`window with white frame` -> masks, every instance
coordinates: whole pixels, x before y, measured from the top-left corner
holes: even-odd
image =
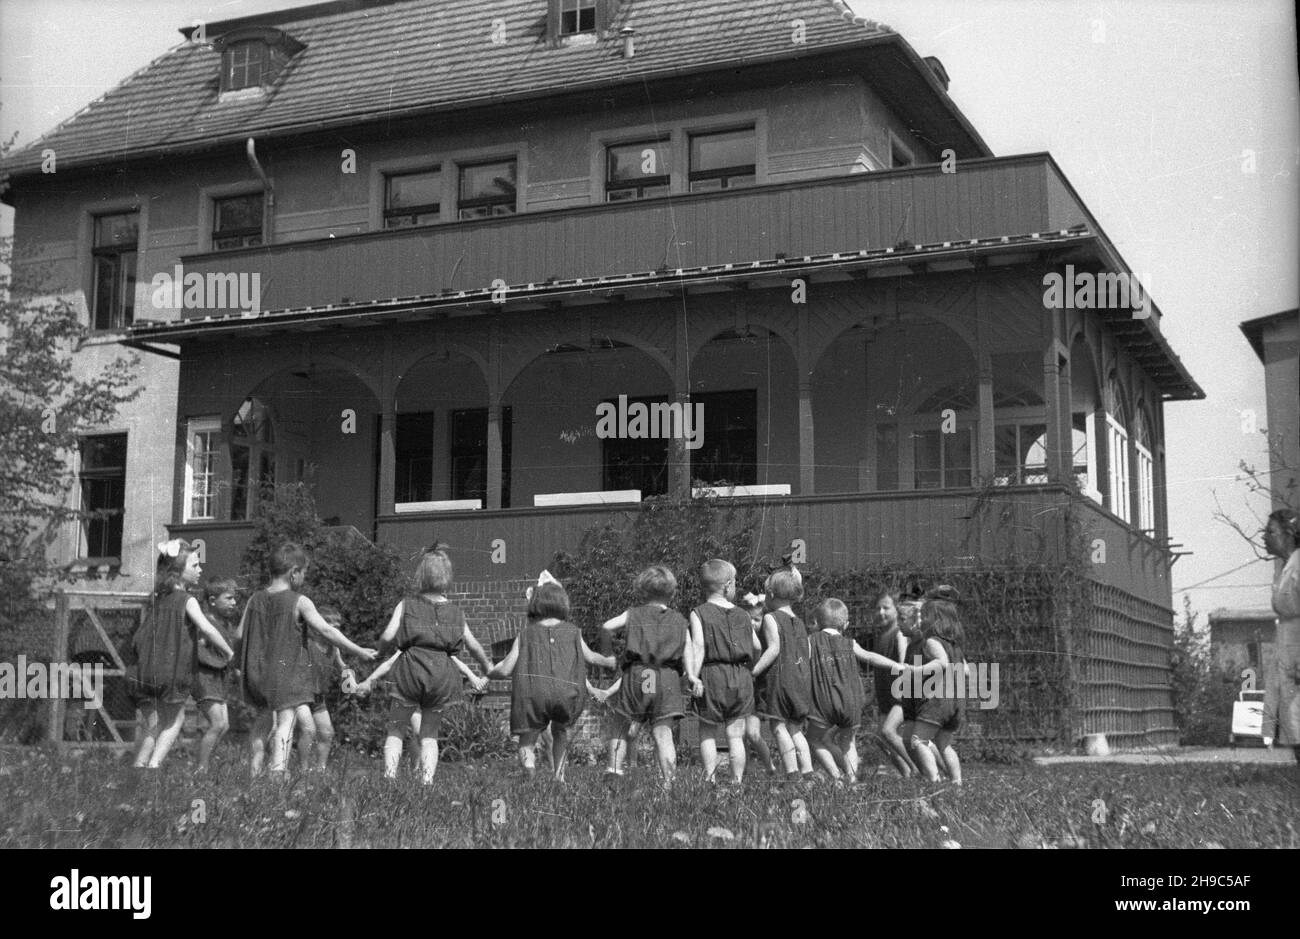
[[[1125,422],[1126,407],[1116,379],[1113,374],[1107,382],[1104,394],[1109,471],[1108,509],[1127,523],[1131,520],[1130,472],[1128,446],[1128,432]]]
[[[1089,413],[1074,413],[1072,420],[1073,471],[1078,488],[1082,493],[1100,504],[1105,502],[1099,490],[1097,476],[1097,458],[1096,427],[1094,415]]]
[[[1134,439],[1137,467],[1136,479],[1138,500],[1138,527],[1141,531],[1154,534],[1155,528],[1154,503],[1154,468],[1148,424],[1143,409],[1139,407],[1134,416]]]
[[[187,425],[184,514],[184,521],[216,519],[217,464],[220,439],[220,419],[216,417],[190,419]]]

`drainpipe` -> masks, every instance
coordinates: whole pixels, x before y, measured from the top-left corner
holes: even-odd
[[[274,192],[272,183],[262,167],[255,152],[255,139],[251,137],[246,140],[246,156],[253,171],[264,184],[266,196],[267,232],[268,236],[274,209]],[[269,241],[269,237],[263,239]]]

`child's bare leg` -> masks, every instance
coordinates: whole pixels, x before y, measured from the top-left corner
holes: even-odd
[[[528,778],[532,778],[535,773],[535,752],[537,740],[539,735],[539,731],[525,731],[519,735],[518,752],[521,766]]]
[[[934,728],[927,730],[920,727],[916,727],[911,738],[912,755],[919,770],[929,782],[939,782],[939,773],[934,752],[931,748],[929,734]]]
[[[159,716],[156,703],[152,702],[141,707],[139,717],[137,732],[138,738],[134,765],[137,769],[145,767],[154,748],[159,730]]]
[[[725,726],[725,732],[728,743],[728,748],[732,778],[734,782],[738,783],[742,782],[747,761],[747,757],[744,737],[747,723],[746,718],[737,718],[728,722]]]
[[[796,751],[798,767],[801,774],[806,775],[813,772],[812,758],[809,745],[801,724],[796,723],[790,725],[790,732]]]
[[[753,746],[762,764],[770,774],[776,771],[770,749],[762,734],[762,721],[755,714],[745,718],[745,737],[749,744]]]
[[[420,736],[420,745],[422,776],[423,785],[431,785],[438,767],[439,749],[437,735],[440,723],[440,710],[424,709],[422,713]]]
[[[327,710],[322,710],[312,714],[315,732],[315,745],[316,769],[323,772],[326,768],[334,737],[334,730],[331,717]]]
[[[810,727],[810,733],[812,750],[821,765],[833,779],[840,779],[842,774],[840,766],[843,762],[843,754],[835,744],[833,740],[830,728],[813,723]]]
[[[556,780],[564,783],[569,742],[568,727],[553,722],[551,726],[552,743],[551,752],[552,769]]]
[[[957,786],[962,785],[962,776],[960,760],[957,753],[952,745],[952,732],[945,730],[940,730],[935,739],[934,743],[940,754],[945,769],[953,784]]]
[[[184,722],[185,712],[185,704],[181,703],[159,703],[159,731],[154,748],[148,762],[148,768],[158,768],[179,736]]]
[[[250,767],[250,775],[255,778],[262,773],[266,757],[267,741],[273,729],[274,715],[270,710],[260,710],[255,718],[249,733]]]
[[[903,725],[904,714],[901,705],[894,705],[881,721],[880,732],[886,744],[886,752],[895,768],[904,778],[908,778],[916,771],[916,767],[908,753],[907,747],[900,729]]]
[[[628,746],[627,735],[631,733],[631,726],[628,721],[616,714],[611,712],[607,726],[608,740],[608,761],[607,772],[612,774],[623,775],[624,771],[624,763]]]
[[[296,709],[292,707],[275,710],[275,724],[271,744],[271,750],[269,772],[282,775],[286,772],[296,714]]]
[[[856,782],[859,768],[859,760],[856,745],[856,727],[839,729],[836,734],[836,744],[842,753],[844,770],[850,782]]]
[[[229,729],[229,717],[226,702],[209,700],[201,703],[201,707],[208,726],[199,743],[197,771],[202,772],[207,771],[211,755],[219,742]]]
[[[668,720],[653,724],[652,733],[654,738],[657,758],[663,779],[666,784],[671,784],[675,776],[676,764],[676,750],[673,738],[673,721]]]
[[[707,782],[714,782],[718,762],[717,739],[719,729],[718,725],[699,722],[699,751]]]
[[[781,721],[773,721],[773,728],[783,768],[787,775],[798,772],[798,761],[796,747],[787,722]]]
[[[386,735],[384,746],[384,777],[388,779],[396,779],[400,765],[406,731],[409,726],[413,726],[418,736],[418,725],[412,717],[413,713],[418,719],[419,711],[410,705],[399,705],[395,702],[391,704],[387,720]]]
[[[299,705],[294,712],[294,725],[298,733],[296,750],[298,758],[299,772],[309,772],[312,765],[312,756],[315,739],[315,726],[312,713],[308,705]]]

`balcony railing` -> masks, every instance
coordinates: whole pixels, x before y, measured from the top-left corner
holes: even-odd
[[[183,257],[185,273],[260,274],[262,310],[276,310],[487,288],[497,279],[512,285],[734,263],[887,248],[904,241],[925,244],[1062,230],[1080,224],[1096,229],[1093,221],[1049,154],[964,161],[950,174],[935,165],[639,201],[585,206],[482,220],[382,231]],[[186,317],[231,311],[189,309]]]

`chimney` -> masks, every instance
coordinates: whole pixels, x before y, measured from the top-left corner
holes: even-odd
[[[635,53],[634,42],[635,29],[631,26],[625,26],[620,31],[623,41],[622,55],[624,59],[629,59],[633,57]]]
[[[940,60],[934,56],[928,56],[923,59],[938,79],[945,92],[949,89],[950,81],[948,74]]]

